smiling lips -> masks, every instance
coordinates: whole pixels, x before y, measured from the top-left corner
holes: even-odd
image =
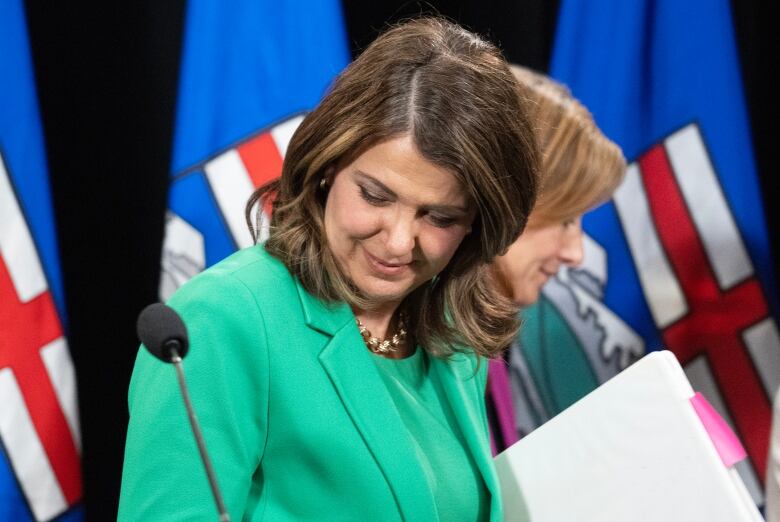
[[[383,276],[397,276],[403,273],[410,267],[411,263],[390,263],[382,260],[372,255],[365,250],[363,250],[367,261],[372,270]]]

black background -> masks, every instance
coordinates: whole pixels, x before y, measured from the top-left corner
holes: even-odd
[[[134,329],[135,317],[142,307],[156,299],[184,11],[185,0],[147,0],[89,5],[76,2],[25,1],[49,163],[69,319],[68,336],[78,378],[83,440],[83,465],[86,513],[89,520],[112,520],[116,515],[127,416],[126,391],[137,347]],[[438,11],[497,42],[511,61],[546,70],[557,16],[558,1],[528,0],[509,1],[493,0],[430,3],[344,0],[343,7],[353,54],[367,44],[389,22],[420,13]],[[778,143],[770,117],[768,70],[770,18],[759,1],[733,1],[732,5],[753,132],[753,137],[776,260],[780,234],[776,193],[770,186],[770,146]]]

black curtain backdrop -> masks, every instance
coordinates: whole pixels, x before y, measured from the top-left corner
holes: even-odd
[[[83,466],[87,520],[112,520],[116,515],[127,418],[126,391],[138,344],[134,331],[135,317],[143,306],[156,300],[160,253],[167,188],[185,0],[141,0],[112,4],[105,2],[87,6],[78,3],[25,0],[47,149],[69,318],[68,336],[78,378],[83,440]],[[541,0],[430,2],[406,2],[343,0],[352,53],[360,51],[387,23],[422,13],[439,12],[500,44],[510,61],[546,70],[555,27],[558,3]],[[769,18],[756,0],[733,3],[756,151],[776,253],[780,210],[770,189],[770,145],[777,142],[769,120],[767,69],[769,50]]]

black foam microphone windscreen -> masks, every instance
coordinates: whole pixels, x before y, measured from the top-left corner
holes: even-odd
[[[137,333],[139,338],[152,355],[165,362],[172,362],[172,348],[176,351],[182,359],[188,351],[188,336],[185,324],[177,312],[170,307],[162,303],[153,303],[145,308],[139,315],[137,322]]]

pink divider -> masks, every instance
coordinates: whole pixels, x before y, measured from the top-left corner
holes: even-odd
[[[747,454],[739,439],[722,417],[718,413],[701,393],[696,392],[690,401],[710,437],[713,442],[718,453],[725,466],[730,468],[738,462],[746,458]]]

